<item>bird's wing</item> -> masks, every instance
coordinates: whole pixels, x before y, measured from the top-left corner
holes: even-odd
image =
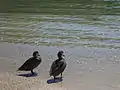
[[[32,58],[30,58],[17,70],[23,70],[28,68],[30,63],[31,65],[32,63]]]
[[[50,76],[51,75],[55,72],[60,68],[62,67],[63,63],[60,62],[56,63],[56,61],[54,61],[51,66],[50,72]]]
[[[50,75],[52,75],[52,74],[56,69],[56,65],[55,61],[54,61],[51,66],[50,71]]]

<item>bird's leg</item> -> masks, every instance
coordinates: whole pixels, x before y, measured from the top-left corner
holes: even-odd
[[[54,75],[54,82],[56,78]]]
[[[61,74],[61,79],[62,77],[62,72]]]
[[[33,70],[31,70],[31,73],[34,74]]]

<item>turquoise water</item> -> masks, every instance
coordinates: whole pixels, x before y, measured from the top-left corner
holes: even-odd
[[[41,45],[50,46],[65,46],[69,45],[75,47],[73,46],[91,47],[116,49],[120,48],[120,1],[118,0],[91,0],[93,1],[83,0],[80,1],[76,0],[63,0],[59,1],[55,0],[43,0],[45,1],[37,0],[29,0],[29,2],[24,0],[13,0],[10,2],[6,1],[3,1],[0,5],[0,42],[20,43],[29,44]]]

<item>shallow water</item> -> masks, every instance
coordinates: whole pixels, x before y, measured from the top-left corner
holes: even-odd
[[[42,1],[36,0],[31,0],[28,2],[22,0],[14,1],[14,0],[8,3],[7,2],[3,2],[2,6],[0,8],[0,38],[0,42],[24,43],[31,44],[53,46],[59,46],[70,45],[74,47],[78,46],[87,47],[108,48],[120,49],[120,18],[119,13],[120,15],[120,9],[119,4],[120,6],[120,1],[118,0],[103,0],[105,1],[95,0],[92,1],[84,0],[79,1],[75,0],[65,0],[61,1],[51,0],[52,1],[46,0]],[[3,5],[5,4],[9,5],[6,7]]]

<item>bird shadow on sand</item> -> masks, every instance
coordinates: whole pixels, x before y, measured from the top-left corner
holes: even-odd
[[[30,77],[34,77],[38,76],[38,73],[34,72],[34,74],[30,73],[22,74],[17,74],[17,76]]]
[[[51,79],[47,80],[48,85],[49,84],[61,82],[63,81],[62,77],[58,77],[54,80],[55,79]]]

